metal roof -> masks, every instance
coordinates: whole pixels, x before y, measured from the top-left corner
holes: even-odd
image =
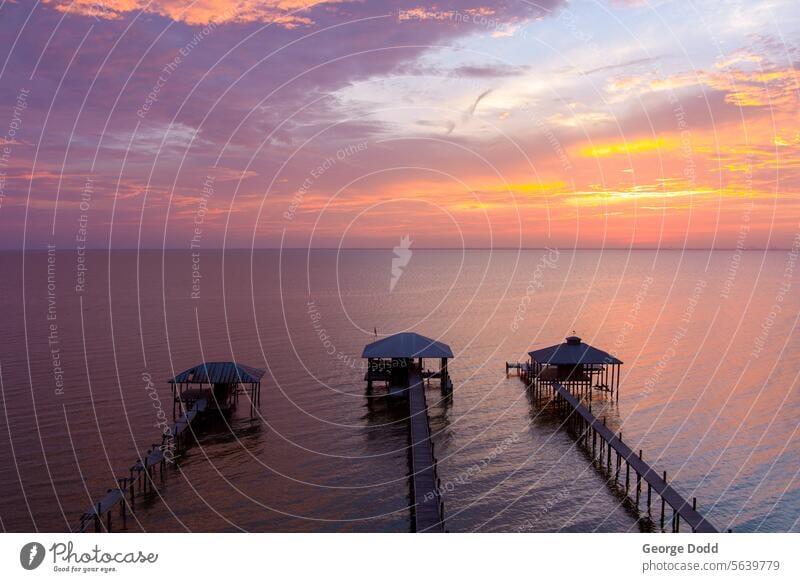
[[[454,358],[453,353],[448,345],[413,332],[402,332],[369,344],[363,349],[362,358]]]
[[[258,383],[266,371],[232,362],[206,362],[193,367],[182,372],[169,381],[169,383],[195,383],[222,384],[245,383]]]
[[[598,364],[621,364],[624,362],[604,351],[582,342],[581,338],[574,336],[569,336],[564,343],[529,352],[530,356],[539,363],[557,365]]]

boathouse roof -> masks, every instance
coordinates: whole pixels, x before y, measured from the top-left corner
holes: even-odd
[[[561,365],[596,364],[623,364],[621,360],[604,351],[582,342],[581,338],[576,336],[569,336],[564,343],[532,351],[528,353],[534,360],[542,364]]]
[[[266,371],[233,362],[205,362],[184,371],[172,378],[168,383],[212,384],[258,383]]]
[[[369,344],[365,347],[362,354],[362,358],[454,358],[453,353],[450,347],[446,344],[413,332],[404,332],[390,336]]]

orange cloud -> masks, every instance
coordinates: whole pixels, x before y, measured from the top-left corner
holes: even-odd
[[[639,153],[656,150],[671,149],[677,145],[672,139],[655,138],[653,139],[644,139],[633,141],[628,141],[606,145],[585,147],[580,150],[581,155],[585,157],[602,157],[620,154],[630,154]]]
[[[800,88],[797,73],[792,67],[751,70],[730,67],[724,70],[709,72],[701,71],[681,73],[662,78],[654,78],[648,75],[638,76],[623,76],[611,80],[606,86],[607,92],[625,95],[637,95],[644,91],[675,91],[689,86],[703,85],[726,93],[725,102],[742,107],[766,107],[797,106]]]
[[[43,0],[47,4],[53,5],[57,10],[109,20],[119,19],[127,13],[138,11],[156,14],[191,25],[258,22],[273,23],[289,28],[311,24],[311,20],[300,13],[317,5],[335,3],[343,0],[105,0],[101,2],[94,0]]]

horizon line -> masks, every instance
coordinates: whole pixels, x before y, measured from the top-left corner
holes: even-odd
[[[757,247],[749,248],[727,247],[566,247],[552,246],[514,247],[499,246],[495,247],[412,247],[412,250],[429,251],[519,251],[541,250],[578,251],[738,251],[747,252],[770,251],[791,251],[794,247]],[[82,250],[89,251],[190,251],[194,252],[213,251],[313,251],[393,251],[395,247],[324,247],[320,246],[310,247],[289,246],[285,247],[213,247],[194,249],[183,247],[146,247],[124,246],[122,247],[89,247]],[[0,252],[14,252],[45,251],[49,250],[47,246],[37,246],[25,248],[15,247],[0,248]],[[76,247],[56,247],[55,251],[77,251]]]

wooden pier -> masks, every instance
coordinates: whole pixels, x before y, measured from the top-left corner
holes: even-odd
[[[431,435],[425,389],[432,379],[438,379],[444,398],[452,397],[452,384],[448,370],[448,360],[454,356],[448,345],[413,332],[401,332],[366,345],[361,356],[367,360],[367,371],[364,378],[367,383],[367,394],[372,395],[374,382],[386,383],[388,397],[405,400],[408,404],[409,432],[409,476],[411,495],[412,528],[414,532],[444,532],[444,510],[434,448]],[[424,359],[440,360],[439,371],[425,371]]]
[[[666,504],[672,509],[671,524],[671,532],[679,532],[682,518],[694,533],[715,533],[719,531],[696,510],[696,497],[691,503],[686,500],[668,483],[665,472],[661,475],[645,462],[640,449],[637,455],[622,439],[622,434],[616,435],[567,389],[559,383],[553,383],[554,398],[566,416],[568,426],[578,434],[578,439],[590,453],[593,459],[614,476],[615,483],[619,482],[622,463],[625,464],[625,493],[630,496],[631,484],[631,470],[635,475],[635,501],[638,509],[643,496],[642,482],[646,483],[647,488],[646,499],[648,514],[651,514],[651,504],[653,492],[661,498],[660,525],[664,529]],[[616,461],[616,467],[612,464]]]
[[[92,524],[95,532],[105,531],[109,532],[113,531],[113,509],[119,504],[122,527],[125,528],[127,523],[127,514],[133,510],[137,490],[142,493],[155,489],[155,470],[162,478],[168,463],[169,452],[178,452],[184,445],[191,422],[207,408],[207,402],[202,399],[194,402],[193,406],[173,425],[168,433],[164,435],[160,444],[153,444],[147,452],[130,467],[128,476],[117,478],[117,487],[108,490],[105,496],[93,504],[92,508],[81,515],[76,532],[86,532]]]
[[[232,362],[207,362],[186,370],[168,381],[172,388],[174,418],[177,405],[185,413],[162,433],[161,443],[152,444],[150,449],[130,467],[128,476],[117,478],[116,487],[107,490],[106,494],[87,511],[82,514],[76,532],[86,532],[92,525],[95,532],[106,531],[111,533],[113,526],[113,510],[119,505],[122,527],[126,528],[127,514],[133,510],[137,490],[142,493],[156,489],[155,472],[162,478],[171,458],[184,447],[192,424],[198,417],[211,410],[226,412],[236,406],[241,391],[249,396],[251,418],[260,405],[261,379],[266,371]]]
[[[413,504],[412,513],[413,531],[418,532],[444,532],[443,504],[440,497],[440,483],[437,473],[437,465],[430,430],[428,411],[422,374],[413,370],[409,375],[408,399],[410,447],[409,447],[411,494]]]
[[[598,468],[608,473],[610,479],[621,486],[621,471],[624,467],[625,496],[634,500],[638,513],[644,496],[642,487],[646,486],[646,512],[651,521],[655,523],[652,507],[653,493],[660,497],[660,528],[665,531],[666,506],[672,508],[671,531],[679,533],[682,519],[694,532],[713,533],[719,531],[698,512],[696,497],[689,503],[668,483],[666,471],[660,474],[644,461],[642,449],[635,453],[623,440],[622,433],[615,434],[592,413],[593,393],[597,391],[608,393],[609,401],[618,400],[622,361],[607,352],[584,343],[581,338],[573,335],[563,343],[529,352],[529,363],[505,363],[506,375],[510,369],[517,369],[521,378],[533,393],[549,393],[552,397],[552,403],[564,419],[565,426],[575,434]],[[632,492],[631,471],[634,475],[635,484]]]
[[[530,372],[530,365],[526,362],[506,362],[506,373],[507,375],[509,370],[516,370],[518,376],[527,376]]]

